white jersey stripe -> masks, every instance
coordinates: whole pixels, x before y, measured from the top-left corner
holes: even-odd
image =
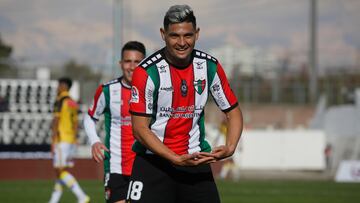
[[[150,77],[147,80],[146,85],[148,88],[144,90],[146,91],[145,94],[146,112],[146,114],[152,114],[153,110],[153,96],[155,87],[153,82]]]
[[[90,108],[91,112],[93,112],[92,115],[89,115],[93,118],[99,120],[100,116],[102,115],[106,105],[105,97],[103,92],[101,92],[101,93],[97,100],[92,102],[94,103],[92,105]]]
[[[110,162],[110,173],[120,173],[122,172],[122,168],[121,164],[122,160],[121,153],[121,137],[120,139],[121,132],[121,128],[118,127],[121,126],[121,113],[120,115],[121,109],[121,83],[117,83],[109,86],[110,102],[111,120],[111,124],[110,148],[112,149],[111,153]]]
[[[158,68],[160,83],[162,86],[159,87],[158,98],[157,115],[158,117],[162,117],[164,119],[157,119],[153,125],[152,129],[153,131],[163,143],[164,139],[164,136],[169,117],[163,117],[159,115],[169,113],[169,110],[172,106],[173,93],[172,90],[172,85],[169,66],[166,62],[165,60],[161,60],[160,62],[156,64],[157,68]],[[162,99],[165,98],[167,99]]]
[[[231,106],[223,90],[220,79],[217,73],[216,73],[213,81],[211,85],[211,87],[212,87],[210,91],[211,91],[214,98],[216,102],[220,108],[222,110],[230,108]]]
[[[190,132],[189,133],[190,137],[188,147],[188,153],[190,154],[201,151],[200,144],[200,128],[198,122],[201,116],[197,116],[193,118],[192,128]],[[194,82],[199,81],[204,81],[208,82],[207,73],[207,64],[205,59],[198,58],[194,58],[193,60]],[[208,95],[208,86],[209,85],[205,84],[204,88],[202,91],[198,91],[200,92],[195,91],[195,108],[194,113],[200,115],[206,103]],[[197,85],[194,84],[195,89]]]

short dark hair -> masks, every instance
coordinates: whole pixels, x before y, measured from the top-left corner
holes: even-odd
[[[62,77],[58,79],[58,83],[61,84],[59,83],[65,84],[68,88],[69,90],[71,88],[72,84],[72,80],[70,78],[66,77]]]
[[[121,52],[121,56],[123,57],[124,51],[129,50],[133,50],[138,51],[144,55],[145,57],[146,55],[146,50],[144,44],[140,42],[136,41],[130,41],[126,43],[123,47]]]
[[[195,29],[196,27],[196,18],[191,7],[187,5],[174,5],[169,8],[164,17],[163,25],[165,30],[167,30],[170,23],[171,24],[186,22],[191,22],[193,25]]]

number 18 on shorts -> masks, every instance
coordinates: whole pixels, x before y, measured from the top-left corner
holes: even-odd
[[[129,186],[128,192],[127,195],[127,199],[130,200],[136,200],[134,201],[140,200],[143,188],[143,183],[140,181],[130,181]]]

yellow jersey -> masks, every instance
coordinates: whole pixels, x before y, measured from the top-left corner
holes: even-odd
[[[55,143],[62,142],[72,143],[70,144],[76,143],[77,138],[78,114],[78,110],[79,108],[77,103],[69,96],[69,92],[66,91],[61,93],[57,96],[56,101],[54,105],[54,117],[59,119],[58,127],[58,131],[59,135],[55,140]]]

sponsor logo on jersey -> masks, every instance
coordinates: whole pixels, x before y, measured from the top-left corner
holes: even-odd
[[[166,73],[166,65],[160,65],[159,68],[160,69],[159,73]]]
[[[160,90],[165,91],[173,91],[173,87],[160,87]]]
[[[195,90],[198,94],[202,94],[203,90],[204,91],[206,83],[206,80],[205,79],[201,80],[199,79],[196,81],[194,81],[194,86]]]
[[[149,97],[149,98],[153,96],[153,90],[147,90],[147,97]]]
[[[200,62],[195,62],[196,66],[196,69],[203,69],[204,68],[202,64],[206,61],[198,61]]]
[[[223,96],[221,92],[221,88],[219,84],[216,84],[211,87],[211,88],[214,94],[216,100],[219,106],[223,107],[226,106],[226,102],[224,97]]]
[[[134,86],[132,86],[131,91],[131,98],[130,103],[139,103],[139,93],[138,89]]]
[[[118,90],[114,90],[113,89],[112,94],[115,96],[120,94],[120,91]]]
[[[152,103],[148,103],[147,108],[149,109],[147,110],[152,110],[153,108],[153,104]]]
[[[181,94],[183,97],[187,96],[188,89],[187,85],[186,80],[181,80],[181,85],[180,90],[181,88]]]
[[[216,84],[212,86],[213,91],[215,92],[220,91],[220,86],[217,84]]]

